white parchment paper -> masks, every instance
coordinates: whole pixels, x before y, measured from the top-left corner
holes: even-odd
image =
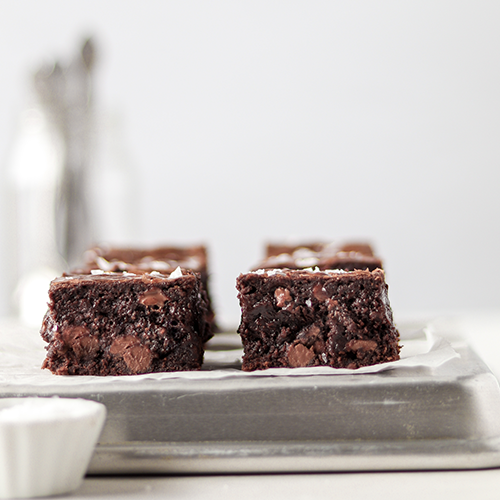
[[[133,384],[148,380],[189,379],[220,379],[230,377],[290,377],[318,375],[327,376],[354,375],[372,374],[384,371],[412,367],[421,367],[434,368],[460,356],[448,341],[434,334],[428,329],[424,329],[421,338],[404,340],[402,344],[401,359],[397,361],[355,369],[339,369],[328,367],[294,368],[275,368],[252,372],[244,372],[235,368],[229,368],[241,359],[243,353],[242,349],[210,350],[205,353],[205,363],[210,366],[211,370],[146,374],[142,375],[97,377],[93,376],[58,376],[40,368],[45,356],[44,342],[36,330],[24,328],[14,323],[1,323],[0,328],[0,383],[8,385],[23,384],[39,386],[50,385],[60,385],[66,387],[85,384],[100,385],[126,382]]]

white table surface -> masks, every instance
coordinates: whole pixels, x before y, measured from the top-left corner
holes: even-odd
[[[290,499],[363,498],[372,500],[413,499],[500,499],[500,468],[485,470],[407,472],[349,473],[243,475],[185,476],[86,477],[80,489],[68,497],[75,499],[152,499],[157,498],[219,500],[228,499],[285,498]],[[453,333],[461,334],[490,367],[498,378],[500,374],[500,309],[498,313],[492,311],[428,316]]]
[[[82,487],[70,498],[79,499],[154,499],[158,498],[220,500],[226,499],[251,500],[271,498],[296,499],[367,499],[371,500],[456,499],[498,500],[500,496],[500,469],[493,470],[438,472],[352,473],[234,476],[188,477],[101,478],[86,478]]]

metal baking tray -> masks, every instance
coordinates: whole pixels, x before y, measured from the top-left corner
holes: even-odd
[[[453,347],[461,355],[436,368],[405,368],[372,374],[331,376],[279,377],[251,377],[245,378],[144,380],[138,385],[121,376],[114,384],[90,385],[84,381],[65,387],[50,383],[50,377],[40,384],[3,381],[0,385],[0,397],[25,396],[44,396],[81,397],[105,403],[108,411],[107,421],[89,469],[89,474],[180,474],[262,472],[470,469],[500,466],[500,389],[496,378],[478,356],[462,341],[454,340]],[[211,347],[212,351],[222,351],[230,346],[216,340]],[[206,370],[226,368],[219,365],[207,365]],[[239,366],[235,361],[230,368]]]

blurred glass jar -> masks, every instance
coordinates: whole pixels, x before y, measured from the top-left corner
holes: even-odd
[[[45,311],[50,280],[64,272],[79,266],[84,251],[94,244],[104,242],[122,244],[134,240],[135,218],[131,201],[134,184],[133,171],[118,120],[95,112],[91,76],[94,58],[93,45],[87,40],[77,57],[67,65],[44,66],[33,76],[29,107],[21,116],[6,171],[6,193],[8,197],[7,233],[4,240],[8,246],[11,281],[9,288],[15,290],[12,313],[17,314],[24,323],[34,326],[40,326]]]
[[[18,131],[16,135],[7,169],[7,188],[9,192],[10,205],[7,220],[7,244],[11,247],[8,252],[11,281],[10,286],[15,292],[13,306],[24,322],[30,325],[40,321],[46,307],[46,297],[49,281],[66,269],[65,262],[57,247],[55,205],[64,168],[65,148],[61,135],[41,109],[32,107],[21,114]]]

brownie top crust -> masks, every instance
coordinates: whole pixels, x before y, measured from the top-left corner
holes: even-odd
[[[322,242],[307,242],[309,243],[291,244],[284,244],[268,243],[266,246],[266,257],[279,255],[285,253],[291,254],[299,249],[306,249],[315,252],[337,253],[340,252],[354,252],[369,256],[375,256],[374,251],[372,246],[366,242],[348,242],[340,243],[332,242],[328,243]]]
[[[126,271],[137,273],[155,271],[164,272],[173,270],[178,266],[198,272],[204,277],[207,273],[207,251],[204,245],[186,247],[170,247],[164,246],[150,249],[128,248],[100,246],[87,250],[84,255],[84,270],[99,269],[106,271]]]
[[[298,245],[270,244],[266,245],[266,256],[253,270],[261,268],[270,269],[276,268],[303,269],[318,266],[321,270],[332,269],[343,269],[347,270],[364,269],[372,270],[383,267],[381,259],[375,255],[371,245],[361,242],[339,244],[335,243],[310,243]]]

